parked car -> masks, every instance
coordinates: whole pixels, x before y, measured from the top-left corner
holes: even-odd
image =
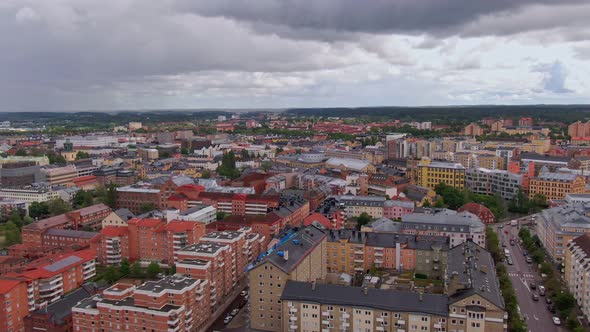
[[[532,296],[533,301],[539,301],[539,297],[538,295],[533,293]]]
[[[552,319],[554,324],[557,325],[561,325],[561,322],[559,317],[555,317],[555,315]]]
[[[547,307],[548,311],[552,313],[556,313],[556,309],[554,305],[552,304],[548,304]]]
[[[223,322],[224,322],[225,325],[229,324],[233,318],[231,315],[229,315],[225,317]]]
[[[530,283],[529,286],[531,290],[536,290],[537,288],[536,284],[534,283]]]
[[[508,247],[507,246],[505,242],[502,242],[502,247],[504,248]]]
[[[246,296],[248,293],[249,292],[245,290],[241,292],[240,295],[242,296]]]
[[[523,256],[527,256],[528,254],[529,253],[525,250],[523,250]]]
[[[507,261],[508,265],[513,265],[513,260],[509,257],[508,256]]]
[[[552,305],[552,301],[550,297],[546,297],[545,302],[550,305],[551,303]]]
[[[499,224],[498,228],[501,229],[504,227],[504,224]]]
[[[532,261],[531,257],[526,257],[526,261],[528,264],[532,264],[533,261]]]
[[[510,245],[513,246],[515,245],[515,242],[512,238],[510,241]]]
[[[539,291],[539,295],[541,296],[545,296],[546,290],[544,286],[540,285],[538,287]]]
[[[231,312],[231,315],[235,317],[238,313],[239,311],[239,309],[235,308],[237,309],[233,309]]]

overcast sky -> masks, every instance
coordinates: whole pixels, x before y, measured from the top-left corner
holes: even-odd
[[[567,103],[590,103],[590,1],[584,0],[209,0],[0,0],[0,111],[171,108],[273,108],[331,106]]]

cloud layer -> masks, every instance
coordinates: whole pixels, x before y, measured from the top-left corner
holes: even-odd
[[[590,12],[590,6],[581,0],[556,1],[498,0],[493,1],[441,0],[360,1],[348,0],[230,0],[161,0],[157,1],[123,0],[3,0],[0,7],[0,111],[159,108],[348,106],[353,105],[409,105],[486,103],[590,102],[589,72],[587,42],[590,30],[585,13]]]

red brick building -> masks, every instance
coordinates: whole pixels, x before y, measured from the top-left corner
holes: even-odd
[[[85,226],[100,229],[101,222],[105,217],[109,215],[112,211],[109,207],[101,203],[80,209],[68,212],[64,214],[44,219],[38,221],[22,227],[21,233],[22,239],[22,243],[40,247],[43,245],[43,235],[50,229],[72,229],[76,230]]]
[[[0,331],[24,331],[24,326],[23,319],[29,312],[29,308],[27,290],[27,284],[21,280],[8,278],[0,278]]]
[[[174,275],[155,281],[150,281],[138,286],[118,283],[105,290],[101,298],[97,296],[83,300],[72,308],[74,331],[172,331],[185,332],[202,330],[211,313],[208,281],[179,275]]]

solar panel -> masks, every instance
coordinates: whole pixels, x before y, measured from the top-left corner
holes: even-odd
[[[65,267],[78,262],[82,260],[80,257],[74,256],[70,256],[66,258],[65,258],[50,265],[44,268],[44,269],[49,271],[51,272],[55,272]]]

